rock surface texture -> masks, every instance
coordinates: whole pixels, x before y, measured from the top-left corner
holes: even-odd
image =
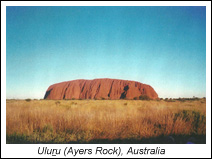
[[[48,88],[44,97],[44,99],[136,99],[134,98],[140,99],[138,98],[142,96],[146,96],[149,98],[153,99],[157,99],[158,95],[153,88],[149,85],[143,84],[139,82],[133,81],[124,80],[112,79],[105,78],[105,79],[83,80],[77,80],[69,81],[58,83],[52,85]]]

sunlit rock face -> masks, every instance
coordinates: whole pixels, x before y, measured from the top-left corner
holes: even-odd
[[[147,98],[153,99],[157,99],[158,95],[153,88],[149,85],[134,81],[124,80],[113,79],[103,78],[105,79],[83,80],[76,80],[63,82],[50,85],[45,94],[44,99],[138,99],[142,96],[149,97]]]

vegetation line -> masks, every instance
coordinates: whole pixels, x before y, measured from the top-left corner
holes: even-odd
[[[170,143],[186,143],[191,140],[195,143],[205,143],[206,127],[206,99],[200,99],[196,100],[190,100],[169,102],[162,100],[156,101],[158,100],[6,100],[6,123],[7,143]]]

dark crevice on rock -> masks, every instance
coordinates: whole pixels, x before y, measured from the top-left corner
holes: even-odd
[[[126,99],[126,95],[129,88],[129,86],[127,84],[124,88],[124,92],[121,94],[120,99]]]
[[[70,84],[71,83],[69,83],[64,92],[63,99],[65,99],[66,93],[67,90]]]
[[[84,82],[81,92],[82,93],[84,89],[86,82]]]
[[[114,81],[112,81],[111,87],[109,93],[108,92],[108,96],[109,98],[112,90],[112,89]]]
[[[100,89],[101,85],[100,83],[98,87],[95,95],[94,98],[96,98],[96,96],[98,93]]]
[[[48,99],[47,98],[52,90],[54,88],[50,89],[51,90],[47,91],[44,97],[44,99]]]

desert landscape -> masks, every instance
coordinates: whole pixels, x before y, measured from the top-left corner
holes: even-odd
[[[7,106],[6,110],[7,114],[6,119],[7,143],[123,143],[149,143],[147,144],[162,143],[166,144],[169,143],[184,144],[189,142],[202,144],[206,142],[206,99],[184,100],[116,100],[31,100],[7,100]]]
[[[206,98],[194,98],[162,99],[158,98],[156,93],[153,88],[144,84],[124,80],[102,79],[91,80],[79,89],[78,94],[85,98],[73,99],[72,95],[76,95],[77,91],[71,94],[72,90],[77,88],[76,84],[82,80],[63,82],[49,87],[45,95],[45,99],[37,100],[25,99],[27,100],[7,100],[7,105],[6,110],[7,114],[6,119],[7,143],[95,143],[118,143],[127,144],[131,143],[164,144],[181,144],[192,143],[201,144],[206,143]],[[108,95],[107,89],[110,92],[117,92],[116,95],[121,99],[116,99],[113,95],[114,100],[102,98],[93,98],[102,92]],[[142,89],[141,96],[137,98],[127,99],[132,92],[131,91],[141,87],[142,84],[146,89]],[[155,99],[150,98],[152,94],[148,95],[149,89],[153,92]],[[58,93],[51,96],[51,100],[48,99],[48,95],[52,95],[50,91]],[[83,91],[85,91],[88,86],[87,96],[83,95]],[[109,83],[114,81],[115,83],[112,88]],[[122,100],[123,94],[124,92],[126,97]],[[70,99],[64,99],[68,94]],[[70,86],[68,92],[66,86],[68,85]],[[100,83],[95,81],[100,81],[101,86],[97,87]],[[92,99],[85,99],[88,97],[92,97]],[[54,99],[61,97],[63,99]],[[99,88],[97,92],[95,88]],[[92,96],[92,92],[96,92]],[[128,90],[125,89],[127,86]]]

